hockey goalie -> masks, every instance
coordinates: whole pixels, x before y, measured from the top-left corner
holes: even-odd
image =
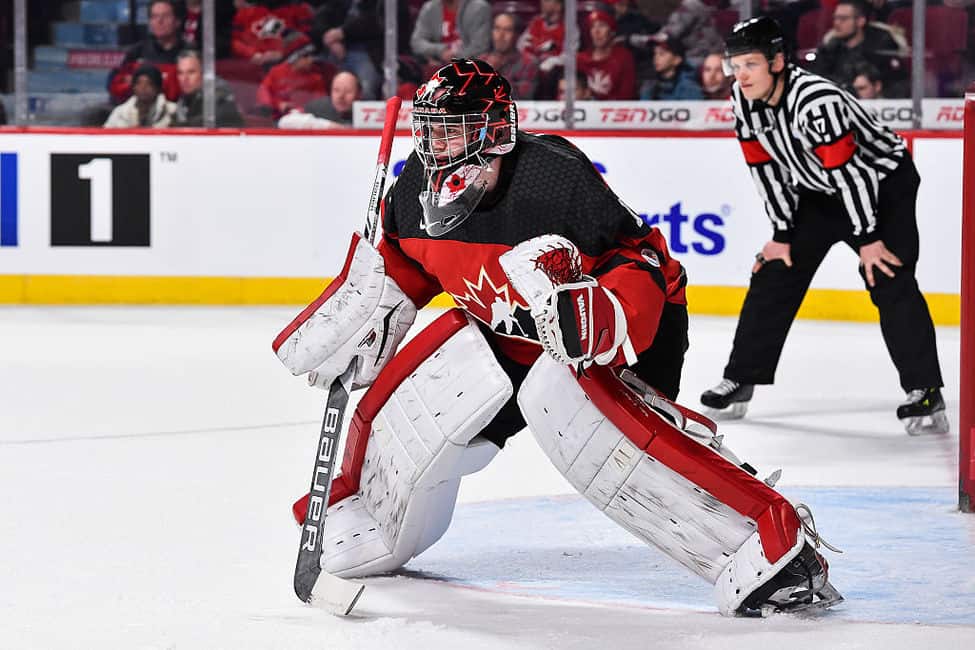
[[[789,610],[837,602],[809,509],[791,504],[726,448],[711,421],[675,403],[687,341],[686,278],[659,231],[646,225],[616,197],[584,154],[563,138],[519,132],[508,82],[481,60],[453,60],[417,90],[413,105],[414,152],[383,202],[383,236],[377,247],[354,235],[343,270],[325,292],[280,333],[272,345],[281,362],[295,375],[307,374],[311,384],[325,387],[354,362],[353,386],[368,387],[351,420],[341,472],[334,480],[329,501],[322,570],[343,578],[393,572],[436,542],[449,526],[461,478],[488,465],[510,437],[527,427],[555,466],[581,494],[613,521],[713,584],[718,610],[726,616]],[[419,308],[445,290],[457,304],[398,350]],[[302,522],[308,501],[298,500],[294,514]]]

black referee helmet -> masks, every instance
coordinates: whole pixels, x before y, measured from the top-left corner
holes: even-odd
[[[778,53],[782,53],[787,56],[785,36],[781,27],[777,21],[767,16],[763,16],[736,23],[725,40],[725,58],[752,52],[760,52],[771,62]]]

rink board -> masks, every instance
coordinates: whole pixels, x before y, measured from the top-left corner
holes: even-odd
[[[64,130],[23,132],[0,130],[0,302],[16,304],[114,303],[213,304],[298,304],[311,300],[340,267],[352,230],[361,229],[375,162],[376,134],[346,131],[327,134],[265,132],[145,133]],[[602,132],[570,135],[590,157],[619,196],[639,214],[662,230],[671,248],[688,270],[690,307],[696,313],[733,314],[738,312],[755,253],[768,238],[769,225],[734,138],[713,132]],[[960,258],[961,140],[957,135],[921,132],[909,134],[923,180],[918,204],[921,250],[918,278],[939,324],[957,324]],[[876,316],[856,271],[857,257],[841,244],[831,252],[816,278],[801,316],[871,321]],[[413,145],[405,132],[394,142],[392,172],[397,173]]]

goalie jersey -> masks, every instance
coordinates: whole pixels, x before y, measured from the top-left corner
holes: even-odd
[[[685,305],[686,276],[682,265],[670,256],[663,234],[648,226],[611,191],[587,157],[562,137],[520,132],[514,150],[503,156],[497,188],[485,195],[471,217],[444,236],[433,238],[422,229],[422,214],[418,197],[424,186],[423,168],[414,152],[382,205],[384,236],[379,248],[389,274],[419,307],[443,291],[495,334],[497,346],[505,356],[520,365],[529,366],[541,352],[533,318],[525,300],[510,286],[497,258],[521,242],[546,234],[558,234],[570,240],[581,250],[583,273],[597,278],[601,286],[613,291],[623,305],[633,350],[639,355],[653,344],[665,305]],[[546,261],[557,266],[558,259]]]

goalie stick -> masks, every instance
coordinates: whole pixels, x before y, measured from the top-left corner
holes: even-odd
[[[350,613],[363,593],[364,585],[323,572],[321,566],[324,550],[326,514],[335,466],[335,455],[339,447],[355,364],[354,359],[345,372],[330,384],[311,482],[309,503],[303,526],[294,576],[294,590],[299,599],[307,603],[321,603],[333,614],[345,616]],[[402,99],[395,97],[387,100],[384,125],[373,185],[369,201],[363,235],[368,242],[374,243],[378,229],[379,207],[387,175],[393,137]]]

